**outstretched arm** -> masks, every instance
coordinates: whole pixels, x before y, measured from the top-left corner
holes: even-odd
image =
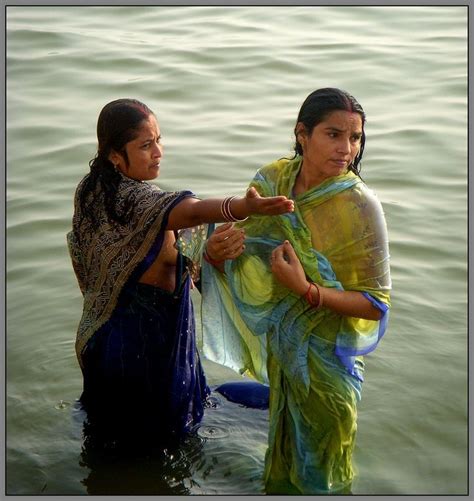
[[[203,200],[187,197],[177,204],[170,212],[167,226],[167,230],[174,230],[196,226],[203,223],[220,222],[226,221],[226,217],[222,212],[222,203],[224,199],[220,198],[216,198]],[[229,208],[232,215],[237,219],[244,219],[252,214],[269,215],[277,215],[294,211],[294,202],[288,199],[284,196],[268,197],[261,197],[258,193],[255,188],[249,188],[244,198],[237,197],[232,200]]]
[[[319,286],[311,286],[311,282],[307,280],[304,270],[293,248],[289,242],[285,240],[285,243],[279,246],[272,252],[271,263],[272,272],[277,280],[283,285],[290,289],[296,294],[307,297],[312,303],[316,305],[321,302],[321,295],[324,306],[341,315],[348,316],[370,320],[379,320],[382,315],[362,293],[357,291],[343,291],[318,285]]]

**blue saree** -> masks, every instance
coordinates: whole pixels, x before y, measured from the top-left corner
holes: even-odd
[[[186,272],[177,283],[177,290],[172,293],[150,285],[134,282],[126,285],[112,317],[91,337],[83,353],[83,365],[84,385],[81,401],[88,413],[90,419],[102,420],[110,427],[114,427],[118,437],[143,435],[145,439],[168,440],[180,437],[191,430],[203,417],[205,399],[209,393],[196,345],[194,313],[190,295],[190,277]]]
[[[116,197],[119,208],[126,200],[135,202],[127,225],[111,225],[102,204],[98,204],[96,209],[100,224],[96,229],[82,214],[78,200],[82,182],[76,193],[73,229],[68,235],[69,248],[74,268],[84,300],[83,314],[77,332],[76,351],[83,374],[84,384],[81,400],[90,420],[97,424],[96,429],[113,439],[134,441],[173,440],[188,432],[202,420],[204,404],[209,393],[196,346],[194,313],[190,295],[190,261],[178,252],[175,290],[170,292],[137,281],[159,255],[162,246],[169,213],[174,206],[186,197],[195,196],[190,192],[165,192],[153,185],[123,177]]]

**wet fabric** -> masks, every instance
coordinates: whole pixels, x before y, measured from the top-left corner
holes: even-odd
[[[173,192],[166,192],[151,183],[137,181],[119,173],[121,179],[116,197],[116,208],[118,213],[123,213],[126,203],[132,204],[127,224],[111,224],[106,211],[102,192],[97,188],[97,201],[94,208],[99,224],[98,228],[94,227],[82,213],[79,201],[87,175],[78,185],[75,196],[72,230],[67,235],[67,243],[73,266],[84,300],[83,312],[78,328],[76,340],[76,354],[82,367],[82,351],[90,338],[112,315],[122,290],[134,272],[147,257],[153,259],[158,253],[161,245],[160,240],[166,224],[166,218],[172,207],[184,198],[195,195],[189,191]],[[154,255],[149,254],[151,247],[155,247]]]
[[[79,198],[84,180],[80,184],[76,192],[73,228],[68,235],[68,243],[73,265],[84,300],[83,314],[77,331],[76,351],[84,379],[84,389],[81,399],[92,428],[105,439],[135,442],[177,438],[186,433],[202,419],[204,402],[209,394],[196,346],[194,313],[190,295],[191,278],[189,274],[190,261],[178,253],[176,265],[176,289],[171,293],[150,285],[139,283],[139,279],[159,255],[162,245],[169,213],[174,206],[186,197],[194,196],[190,191],[164,192],[154,185],[122,176],[117,196],[117,208],[121,211],[126,201],[131,202],[130,221],[126,224],[112,224],[108,219],[100,192],[95,208],[99,221],[99,228],[93,227],[81,213]]]
[[[268,386],[255,381],[235,381],[221,384],[215,390],[232,402],[251,408],[268,409],[269,405],[269,388]]]
[[[190,279],[187,275],[178,294],[173,294],[153,286],[139,283],[131,284],[126,287],[112,316],[95,334],[89,341],[84,352],[84,389],[81,400],[91,420],[101,420],[114,430],[117,439],[145,436],[148,440],[178,438],[188,432],[202,419],[205,401],[209,393],[196,346],[194,314],[190,294]]]
[[[351,173],[331,178],[302,195],[294,196],[293,187],[303,159],[299,157],[293,160],[282,159],[259,170],[251,184],[264,196],[284,195],[295,200],[295,212],[275,217],[251,216],[243,225],[247,235],[245,252],[236,260],[226,261],[225,276],[207,264],[203,264],[203,299],[202,312],[205,356],[270,384],[270,422],[269,447],[266,459],[265,480],[268,491],[286,493],[328,493],[341,491],[348,487],[353,479],[352,455],[354,444],[358,400],[363,379],[363,355],[375,349],[386,329],[389,307],[390,278],[388,240],[383,210],[376,196],[358,177]],[[324,307],[318,311],[275,280],[269,267],[272,249],[289,239],[310,280],[326,287],[362,292],[382,314],[380,322],[341,316]]]

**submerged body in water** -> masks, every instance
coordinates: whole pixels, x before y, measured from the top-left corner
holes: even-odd
[[[116,310],[110,319],[89,341],[84,352],[84,390],[81,400],[91,419],[103,423],[103,430],[124,438],[141,438],[148,442],[153,438],[160,442],[179,438],[201,421],[204,410],[204,403],[209,392],[196,346],[193,309],[189,292],[189,278],[187,276],[176,295],[150,285],[138,283],[125,288]]]

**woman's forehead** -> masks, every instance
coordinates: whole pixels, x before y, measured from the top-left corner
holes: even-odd
[[[351,130],[356,129],[362,129],[362,118],[360,114],[356,112],[341,110],[336,110],[329,113],[325,118],[320,124],[324,124],[324,126],[332,125],[338,125],[338,128],[350,128]]]
[[[154,134],[158,134],[159,136],[160,128],[159,130],[159,125],[155,116],[154,115],[150,115],[145,119],[143,120],[140,126],[139,130],[139,134],[142,135],[153,133]]]

